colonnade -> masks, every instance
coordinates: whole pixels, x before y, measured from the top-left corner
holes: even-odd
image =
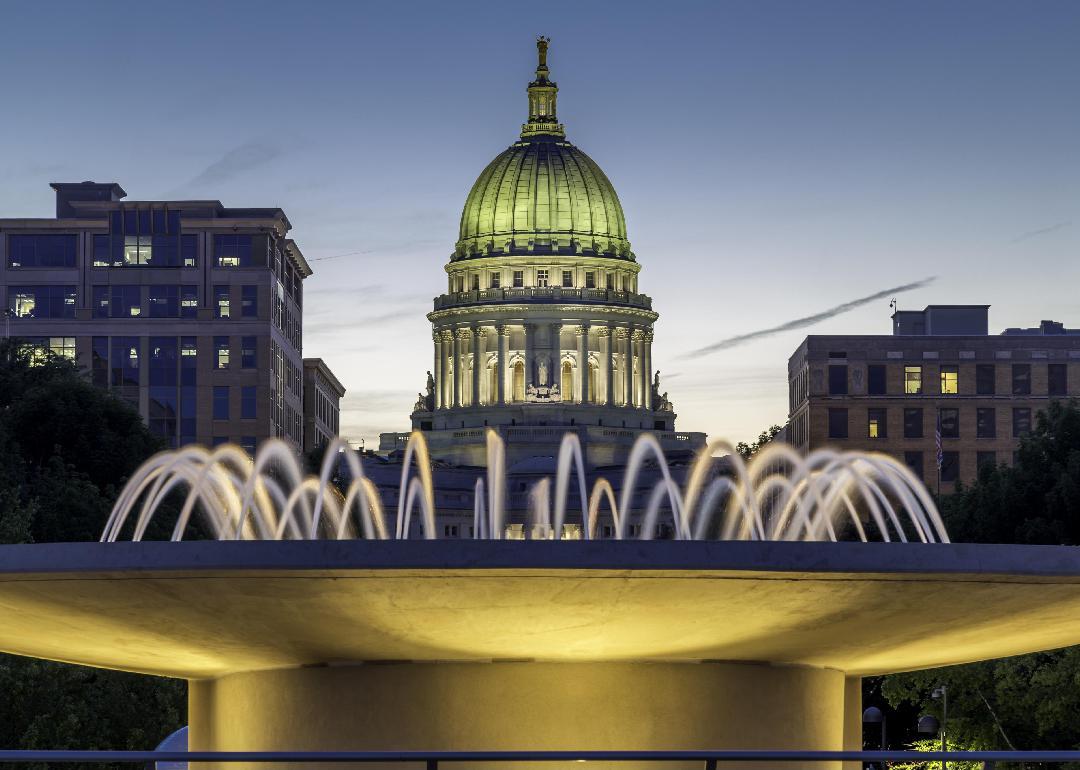
[[[556,322],[538,323],[520,321],[493,324],[474,323],[440,327],[433,332],[435,395],[435,409],[504,405],[532,400],[529,394],[536,388],[546,394],[557,393],[563,402],[652,409],[651,348],[653,333],[649,325],[609,323]],[[567,328],[573,329],[575,345],[563,347],[561,337]],[[564,381],[564,366],[571,375],[570,382]],[[520,343],[511,347],[512,336]],[[552,400],[546,395],[536,400]]]

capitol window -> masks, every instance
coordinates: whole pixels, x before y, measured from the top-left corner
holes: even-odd
[[[548,287],[548,278],[549,274],[548,270],[544,269],[545,270],[537,270],[536,283],[537,287]]]
[[[585,274],[585,288],[594,289],[596,288],[596,273],[592,271],[587,271]]]
[[[572,271],[564,270],[562,273],[562,287],[569,288],[573,286],[573,276]]]
[[[478,272],[471,275],[471,288],[474,292],[479,290],[479,281],[480,277]]]
[[[490,272],[490,288],[496,289],[500,288],[501,276],[499,272]]]
[[[524,283],[524,271],[518,270],[513,272],[513,288],[519,288],[523,287]]]
[[[612,273],[607,273],[606,276],[606,288],[609,290],[614,290],[615,286],[615,275]]]

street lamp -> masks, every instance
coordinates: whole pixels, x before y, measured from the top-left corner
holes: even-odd
[[[880,749],[884,751],[886,744],[886,718],[884,713],[877,706],[871,706],[866,709],[863,714],[863,725],[880,725]]]
[[[941,732],[941,751],[946,752],[947,703],[947,687],[943,684],[932,690],[931,697],[934,699],[941,699],[943,707],[942,709]],[[946,762],[942,759],[941,770],[946,770]]]

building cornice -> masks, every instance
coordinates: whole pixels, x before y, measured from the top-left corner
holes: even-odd
[[[457,308],[448,308],[428,313],[427,318],[431,323],[471,316],[491,317],[496,316],[504,319],[508,316],[528,316],[533,319],[541,315],[553,315],[582,314],[593,316],[613,316],[630,317],[654,323],[660,315],[653,311],[623,306],[610,306],[597,304],[519,305],[491,304],[489,305],[473,305]]]

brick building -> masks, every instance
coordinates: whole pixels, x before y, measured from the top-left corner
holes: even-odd
[[[823,447],[887,452],[904,461],[933,489],[952,492],[957,481],[972,482],[981,463],[1012,463],[1021,436],[1030,430],[1037,414],[1049,401],[1080,395],[1080,332],[1048,320],[1030,329],[1008,329],[997,335],[988,334],[988,306],[929,306],[921,311],[898,311],[893,315],[893,335],[808,335],[788,360],[789,420],[786,439],[804,453]],[[936,434],[940,429],[942,460],[939,477]]]

